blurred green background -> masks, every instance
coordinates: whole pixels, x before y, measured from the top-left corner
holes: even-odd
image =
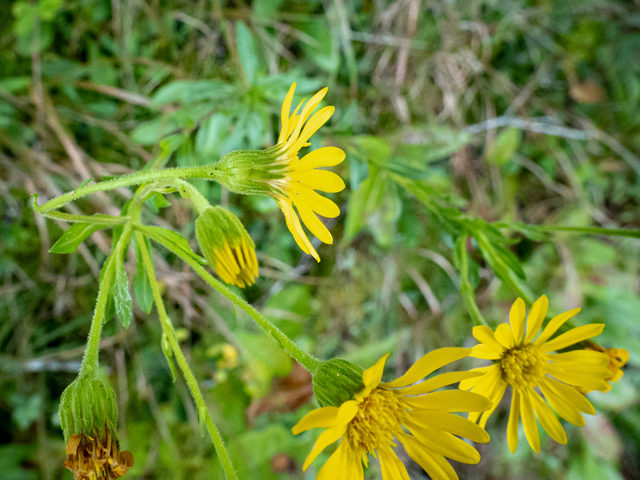
[[[34,215],[30,194],[40,193],[40,203],[87,181],[134,172],[162,151],[171,155],[171,167],[214,162],[231,150],[272,146],[278,132],[280,105],[292,81],[298,81],[297,98],[328,85],[327,104],[337,106],[332,121],[314,137],[312,148],[328,143],[345,149],[348,160],[334,169],[346,180],[347,190],[333,196],[343,215],[329,222],[336,244],[319,246],[320,264],[298,250],[275,203],[268,198],[232,196],[215,184],[196,184],[209,199],[238,213],[256,243],[261,270],[258,282],[241,293],[297,342],[324,360],[338,355],[366,367],[390,351],[389,374],[402,372],[425,352],[438,347],[472,345],[471,320],[459,293],[460,279],[453,253],[457,230],[449,217],[453,210],[491,222],[640,229],[640,3],[636,0],[495,1],[487,0],[298,0],[0,0],[0,415],[0,480],[72,479],[62,465],[65,448],[56,411],[61,392],[75,378],[89,326],[100,266],[110,250],[111,232],[98,231],[72,255],[54,255],[47,252],[68,225]],[[506,410],[501,407],[487,426],[493,442],[479,447],[483,457],[479,466],[454,465],[463,479],[640,479],[640,240],[555,233],[545,237],[519,224],[496,237],[509,272],[498,271],[474,240],[466,246],[473,261],[470,278],[480,310],[490,322],[504,321],[517,294],[505,275],[512,275],[534,298],[547,293],[553,314],[581,305],[576,323],[602,322],[608,325],[598,341],[606,347],[626,348],[632,355],[625,374],[609,394],[589,394],[598,411],[582,429],[565,424],[570,442],[564,447],[543,435],[542,453],[535,456],[522,439],[515,456],[505,446]],[[313,479],[321,460],[304,475],[300,467],[317,433],[293,437],[289,430],[313,405],[309,376],[255,329],[249,317],[235,311],[173,256],[156,249],[155,262],[170,315],[179,327],[183,345],[242,479]],[[154,310],[149,316],[136,306],[135,321],[126,332],[115,320],[106,323],[100,365],[118,395],[120,442],[134,453],[136,464],[126,479],[223,479],[212,445],[200,436],[196,412],[183,379],[174,383],[160,347],[160,327]],[[156,201],[156,224],[173,228],[189,238],[195,250],[194,211],[188,202],[174,195],[169,205]],[[69,212],[116,214],[132,192],[125,189],[86,198],[69,206]],[[412,479],[429,478],[403,453]],[[377,465],[367,471],[367,479],[382,479]]]

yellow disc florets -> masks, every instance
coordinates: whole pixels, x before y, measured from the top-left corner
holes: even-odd
[[[401,395],[393,391],[376,388],[360,402],[358,412],[348,425],[347,432],[347,438],[352,449],[356,454],[361,456],[366,463],[367,453],[374,454],[374,450],[387,449],[393,446],[393,437],[395,433],[402,432],[402,423],[407,412],[401,401]]]
[[[536,347],[531,345],[521,345],[512,348],[506,351],[503,356],[500,363],[504,380],[515,388],[535,388],[546,373],[546,368],[547,363],[543,352]]]

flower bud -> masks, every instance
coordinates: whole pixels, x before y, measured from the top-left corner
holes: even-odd
[[[255,244],[237,217],[226,209],[217,206],[206,209],[196,220],[196,236],[201,250],[210,265],[218,274],[224,282],[243,288],[254,283],[258,273],[258,263],[255,252]]]
[[[364,386],[363,381],[363,369],[353,363],[340,359],[334,359],[324,362],[322,362],[313,376],[313,390],[320,407],[330,406],[334,406],[338,407],[345,402],[353,399],[354,395],[362,390]]]

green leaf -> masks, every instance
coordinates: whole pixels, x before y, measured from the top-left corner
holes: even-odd
[[[107,225],[99,224],[77,223],[69,227],[60,238],[51,248],[48,252],[53,253],[73,253],[85,239],[89,237],[93,233],[99,230],[107,227]]]
[[[92,181],[95,180],[92,178],[90,178],[85,180],[79,185],[78,189],[83,187],[87,185]]]
[[[171,230],[165,228],[149,226],[142,227],[144,233],[154,240],[156,241],[175,253],[180,252],[192,258],[203,265],[207,263],[205,259],[193,252],[186,239],[179,234]]]
[[[371,192],[378,173],[379,172],[373,172],[370,176],[360,184],[359,188],[351,193],[349,198],[345,228],[345,238],[349,240],[354,238],[364,224],[366,204]]]
[[[502,165],[510,160],[520,145],[522,134],[520,130],[515,128],[510,128],[499,134],[495,142],[487,148],[486,156],[487,162],[493,165]]]
[[[173,382],[175,382],[177,378],[177,371],[175,365],[173,361],[173,351],[170,344],[167,334],[163,333],[162,336],[161,345],[163,353],[169,365],[172,374]]]
[[[253,85],[255,79],[255,75],[258,67],[258,58],[255,43],[250,31],[242,21],[236,21],[236,40],[239,57],[246,77],[247,84]]]
[[[152,251],[148,239],[142,235],[138,234],[133,236],[133,243],[137,261],[136,268],[136,273],[134,279],[134,294],[137,302],[140,307],[145,313],[149,314],[154,303],[153,293],[150,280],[145,267],[142,254],[142,251],[138,243],[140,237],[142,237],[146,245],[146,251],[149,255],[153,267]]]
[[[114,300],[116,313],[120,322],[125,328],[129,327],[132,321],[132,299],[129,290],[129,284],[123,260],[116,257],[116,272],[114,284],[112,290],[112,295]]]

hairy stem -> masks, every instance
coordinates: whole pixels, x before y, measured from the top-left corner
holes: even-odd
[[[135,234],[142,258],[151,286],[154,299],[161,323],[163,334],[166,335],[174,355],[190,389],[198,410],[198,415],[204,415],[205,423],[228,480],[238,480],[237,476],[221,436],[211,417],[196,379],[187,362],[177,340],[171,321],[167,315],[155,276],[152,261],[142,234],[138,231]]]
[[[188,264],[212,287],[250,315],[253,320],[287,353],[309,371],[312,373],[316,371],[320,361],[299,348],[290,338],[263,316],[254,308],[243,299],[234,293],[227,287],[216,279],[201,265],[193,258],[181,250],[172,248],[172,244],[168,242],[162,237],[156,235],[154,230],[142,225],[137,225],[135,227],[150,237],[170,250]]]
[[[469,237],[464,234],[457,242],[456,246],[458,257],[460,261],[460,290],[467,309],[473,321],[477,325],[483,325],[488,326],[487,322],[482,315],[476,303],[474,291],[469,279],[469,263],[468,254],[466,248],[467,241]]]

